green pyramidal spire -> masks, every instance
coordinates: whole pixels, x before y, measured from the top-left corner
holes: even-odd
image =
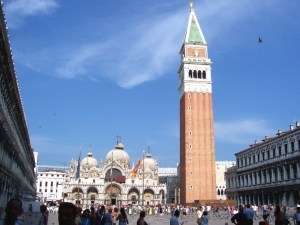
[[[186,32],[185,40],[186,44],[187,42],[192,43],[202,43],[206,44],[206,42],[199,24],[193,8],[191,8],[190,13],[189,19]]]

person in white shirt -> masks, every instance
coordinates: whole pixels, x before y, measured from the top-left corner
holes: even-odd
[[[180,224],[178,220],[179,214],[180,216],[180,211],[179,210],[175,210],[174,214],[175,215],[171,217],[170,221],[170,225],[179,225]]]
[[[207,214],[209,215],[211,210],[211,206],[209,205],[207,205],[206,208]]]
[[[238,214],[238,210],[239,209],[235,208],[232,213],[233,213],[234,216],[237,212]]]
[[[200,218],[201,218],[203,214],[202,207],[201,208],[197,210],[197,217]]]
[[[254,212],[254,218],[256,221],[257,215],[257,211],[258,207],[254,204],[252,207],[252,208]]]

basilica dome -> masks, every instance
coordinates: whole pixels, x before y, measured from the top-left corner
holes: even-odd
[[[106,156],[106,163],[111,163],[113,159],[115,162],[123,167],[125,167],[129,168],[130,166],[130,158],[127,152],[125,151],[124,150],[124,145],[120,142],[118,142],[115,147],[115,148],[108,152],[108,153]]]
[[[81,165],[80,165],[82,169],[89,169],[95,167],[97,168],[98,166],[98,162],[93,156],[91,151],[89,151],[87,155],[87,157],[86,157],[81,161]]]
[[[145,172],[151,172],[155,170],[156,168],[157,170],[157,162],[156,160],[152,158],[150,151],[149,150],[146,156],[146,158],[144,158],[144,168]]]

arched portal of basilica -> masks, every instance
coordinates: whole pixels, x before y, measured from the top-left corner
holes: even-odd
[[[72,192],[72,197],[75,201],[76,204],[82,204],[83,195],[83,191],[82,188],[79,188],[77,187],[73,189]]]

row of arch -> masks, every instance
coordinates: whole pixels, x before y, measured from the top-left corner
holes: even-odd
[[[90,187],[84,192],[82,188],[78,187],[72,189],[71,193],[64,193],[63,197],[66,201],[70,198],[74,200],[79,203],[84,203],[88,202],[95,203],[95,201],[103,201],[107,203],[111,201],[113,204],[125,202],[132,202],[132,204],[139,203],[143,200],[145,204],[153,204],[156,202],[163,203],[165,200],[165,194],[166,194],[164,190],[160,190],[159,193],[155,193],[155,191],[150,188],[146,188],[142,193],[137,187],[133,187],[126,193],[122,193],[121,188],[117,185],[112,184],[106,187],[103,194],[101,198],[105,199],[98,199],[101,195],[96,187]]]
[[[121,194],[121,188],[117,185],[113,184],[112,186],[110,185],[109,185],[105,188],[104,193],[109,193],[111,190],[111,188],[119,194]],[[97,194],[100,193],[96,187],[89,187],[86,192],[87,193],[93,193]],[[77,187],[73,188],[71,192],[74,193],[78,193],[76,192],[83,193],[84,193],[83,189],[79,187],[80,188]],[[132,192],[137,192],[135,193],[140,194],[140,192],[138,188],[132,187],[128,192],[127,194],[130,194]],[[144,193],[150,192],[154,194],[155,194],[155,191],[151,188],[147,187],[144,191]],[[164,190],[160,190],[159,192],[160,194],[164,194]]]
[[[206,71],[196,70],[189,70],[189,78],[205,79],[206,79]]]

